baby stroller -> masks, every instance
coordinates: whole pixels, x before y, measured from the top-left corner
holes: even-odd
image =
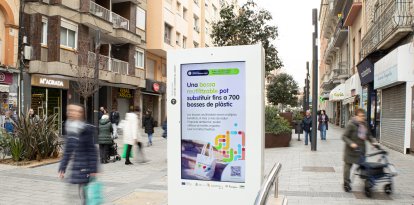
[[[379,183],[385,183],[384,192],[389,195],[393,193],[393,177],[397,175],[397,171],[393,165],[389,163],[387,156],[388,152],[382,149],[379,145],[374,145],[377,151],[373,153],[365,155],[361,155],[360,163],[359,161],[358,166],[356,175],[359,175],[361,179],[365,180],[365,185],[364,189],[366,197],[371,197],[373,188]],[[380,156],[377,162],[369,162],[365,159],[375,156]]]
[[[114,161],[119,161],[121,160],[121,156],[119,155],[117,151],[118,149],[117,142],[116,144],[114,140],[112,140],[112,143],[109,149],[108,160],[109,161],[116,162]],[[112,156],[112,160],[111,158]]]

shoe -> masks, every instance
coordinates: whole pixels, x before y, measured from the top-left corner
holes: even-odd
[[[307,146],[309,144],[304,144]]]
[[[132,165],[134,164],[129,161],[127,161],[126,163],[125,161],[125,165]]]
[[[150,160],[145,160],[147,159],[144,160],[138,163],[142,164],[146,164],[150,162]]]
[[[347,192],[351,192],[352,190],[352,188],[349,183],[344,183],[344,191]]]

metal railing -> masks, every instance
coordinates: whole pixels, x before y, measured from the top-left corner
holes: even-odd
[[[100,70],[104,70],[111,71],[110,62],[111,59],[107,56],[103,55],[99,55],[99,68]],[[95,67],[96,59],[96,54],[92,52],[88,52],[88,66],[93,68]]]
[[[392,35],[398,28],[406,27],[410,28],[413,21],[413,17],[410,12],[410,8],[413,0],[393,0],[379,6],[378,8],[375,9],[374,14],[381,9],[380,7],[385,7],[382,12],[378,17],[374,16],[374,22],[371,27],[365,35],[362,41],[363,48],[362,49],[362,53],[364,57],[366,56],[374,50],[386,39]]]
[[[121,16],[120,15],[113,12],[112,13],[112,21],[115,28],[123,28],[127,30],[129,30],[129,20]]]
[[[92,1],[90,1],[89,8],[89,12],[94,15],[98,17],[107,21],[111,22],[111,14],[112,12],[108,9]]]
[[[280,171],[282,166],[281,163],[278,163],[274,165],[261,188],[256,198],[254,205],[264,205],[267,203],[268,197],[272,187],[273,186],[275,187],[274,196],[276,198],[278,198],[278,180]]]
[[[118,73],[122,75],[128,75],[129,73],[128,71],[129,63],[127,62],[112,58],[111,61],[111,67],[113,72]]]

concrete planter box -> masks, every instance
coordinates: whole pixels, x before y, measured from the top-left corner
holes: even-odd
[[[292,134],[291,133],[281,134],[266,133],[265,136],[265,148],[285,147],[289,147],[290,142],[292,138]]]

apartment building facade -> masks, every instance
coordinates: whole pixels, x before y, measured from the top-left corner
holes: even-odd
[[[167,70],[166,63],[166,54],[168,50],[175,49],[182,49],[208,47],[214,46],[210,37],[211,31],[211,24],[220,18],[220,13],[221,5],[225,4],[238,3],[234,0],[152,0],[147,2],[147,34],[146,71],[146,87],[143,91],[143,105],[144,110],[152,112],[155,119],[162,122],[166,117],[166,100],[165,87]]]
[[[18,94],[19,90],[18,85],[19,78],[17,66],[18,41],[19,15],[19,11],[20,1],[16,0],[2,0],[0,3],[0,117],[3,118],[5,112],[9,110],[13,111],[17,111],[18,101]],[[3,121],[0,119],[1,123]]]
[[[93,69],[98,62],[100,87],[99,92],[99,104],[109,110],[114,108],[120,112],[122,118],[133,106],[142,106],[141,89],[145,87],[145,76],[144,55],[146,47],[146,35],[139,12],[146,9],[146,0],[132,0],[128,1],[108,0],[26,0],[23,19],[24,34],[27,38],[27,45],[31,54],[26,56],[27,71],[24,76],[24,103],[25,109],[31,107],[41,117],[57,113],[59,117],[60,128],[65,119],[65,106],[71,102],[83,102],[82,98],[76,90],[77,73],[74,69],[82,67]],[[93,115],[93,109],[87,109],[89,121]],[[92,108],[92,100],[90,98],[88,108]]]
[[[363,108],[367,113],[367,123],[373,135],[383,144],[402,153],[406,153],[414,151],[413,101],[414,57],[412,50],[413,34],[413,2],[406,0],[351,0],[345,1],[323,0],[321,6],[321,14],[320,18],[321,28],[321,46],[320,85],[322,89],[321,96],[325,96],[328,100],[324,106],[334,118],[333,124],[344,125],[356,108]],[[346,68],[349,75],[335,85],[335,77],[341,77],[335,73],[330,73],[334,60],[331,60],[330,55],[337,55],[345,51],[348,55]],[[337,22],[343,26],[343,35],[346,40],[346,49],[337,42],[341,38],[341,31],[338,25],[334,33],[333,22]],[[323,41],[329,42],[325,45]],[[340,119],[338,124],[338,114]],[[329,93],[329,97],[325,94]]]

